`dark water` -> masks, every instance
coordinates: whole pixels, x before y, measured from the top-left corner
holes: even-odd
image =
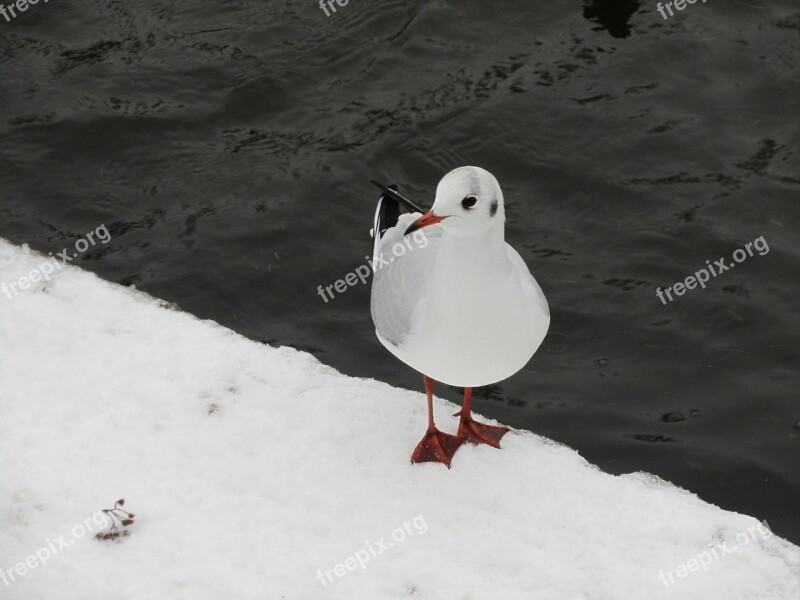
[[[477,396],[477,411],[563,442],[611,473],[649,470],[723,507],[767,519],[774,532],[800,543],[800,400],[798,396],[800,132],[800,9],[794,0],[696,3],[664,22],[652,2],[416,2],[351,0],[327,18],[315,0],[284,2],[57,1],[31,7],[11,23],[0,22],[0,236],[45,251],[58,251],[103,223],[114,237],[75,262],[109,280],[133,285],[256,340],[302,348],[345,373],[421,390],[420,378],[380,347],[369,317],[369,288],[358,285],[325,304],[316,292],[363,264],[376,194],[367,179],[397,182],[408,195],[429,207],[437,179],[456,165],[479,164],[498,176],[508,203],[507,239],[519,250],[547,295],[552,311],[552,330],[526,370]],[[770,249],[664,306],[654,289],[669,286],[762,235]],[[443,395],[458,401],[458,390],[440,389]]]

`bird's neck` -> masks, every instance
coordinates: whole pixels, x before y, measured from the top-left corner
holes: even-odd
[[[503,227],[491,227],[477,235],[462,237],[444,234],[442,238],[437,267],[441,269],[447,269],[453,275],[468,280],[474,276],[483,277],[487,271],[505,271],[508,266],[508,260]]]

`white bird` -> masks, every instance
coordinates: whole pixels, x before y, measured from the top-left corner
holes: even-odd
[[[518,253],[504,241],[505,210],[502,191],[495,177],[485,169],[469,166],[452,170],[439,182],[433,207],[426,214],[391,188],[384,188],[375,216],[371,311],[378,339],[390,352],[423,375],[428,401],[428,430],[412,455],[412,462],[437,461],[449,465],[456,450],[467,440],[499,447],[499,440],[509,429],[475,422],[471,414],[471,388],[488,385],[507,378],[525,366],[543,341],[550,323],[549,307],[541,289]],[[457,436],[444,433],[435,428],[431,403],[435,381],[466,388]],[[418,212],[400,214],[399,204]]]

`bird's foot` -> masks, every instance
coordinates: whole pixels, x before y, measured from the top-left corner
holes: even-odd
[[[460,411],[453,415],[461,417],[458,430],[458,436],[472,443],[483,443],[492,446],[496,448],[500,448],[499,440],[509,431],[508,427],[489,425],[475,421],[471,416],[466,416]]]
[[[444,464],[449,468],[452,459],[455,453],[464,441],[464,438],[452,435],[442,432],[437,429],[433,429],[428,431],[413,452],[411,459],[411,463],[428,462],[440,462]]]

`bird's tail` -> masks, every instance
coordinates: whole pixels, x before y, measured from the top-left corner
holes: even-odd
[[[387,230],[395,226],[397,223],[401,213],[401,208],[405,209],[409,212],[415,212],[424,213],[422,209],[400,194],[396,184],[385,186],[375,181],[371,182],[382,191],[377,204],[373,226],[371,233],[374,241],[373,246],[373,257],[377,255],[381,238]]]

